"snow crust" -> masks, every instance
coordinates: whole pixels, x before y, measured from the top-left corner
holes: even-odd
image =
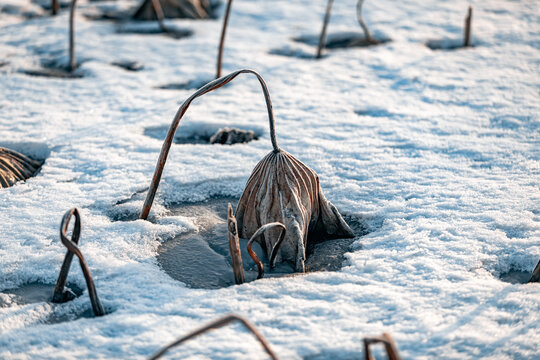
[[[168,127],[180,103],[193,91],[156,89],[166,83],[213,79],[221,21],[166,20],[169,25],[194,30],[194,36],[178,40],[159,35],[119,34],[116,22],[92,21],[82,15],[103,9],[125,11],[138,1],[80,1],[76,24],[78,69],[86,77],[72,80],[31,77],[21,72],[51,61],[67,64],[67,10],[53,18],[29,0],[0,0],[0,26],[0,80],[0,145],[46,160],[38,176],[0,192],[0,292],[32,283],[54,284],[65,252],[57,232],[62,214],[71,207],[78,207],[82,216],[81,248],[92,272],[101,301],[111,313],[101,318],[78,316],[90,308],[87,291],[72,302],[59,305],[43,302],[0,308],[0,359],[146,358],[171,341],[210,320],[231,312],[247,316],[260,330],[283,359],[361,359],[363,336],[391,332],[404,359],[539,359],[540,285],[503,283],[498,276],[511,270],[531,271],[540,258],[540,13],[537,1],[469,1],[473,6],[473,49],[431,50],[424,45],[429,40],[460,41],[468,1],[365,1],[364,18],[375,36],[393,39],[380,46],[329,51],[321,61],[268,54],[273,48],[315,53],[315,48],[291,41],[294,36],[319,34],[326,1],[244,0],[234,1],[225,48],[224,73],[246,67],[259,71],[269,85],[275,110],[278,143],[319,173],[324,193],[342,211],[360,215],[372,233],[358,239],[342,270],[258,281],[216,290],[192,289],[164,274],[155,260],[159,244],[197,226],[191,218],[169,214],[167,204],[183,201],[197,201],[217,195],[238,197],[254,165],[271,149],[263,96],[256,79],[243,75],[228,86],[195,101],[179,129],[194,132],[233,126],[258,131],[260,140],[236,146],[188,144],[172,146],[150,221],[112,221],[115,204],[147,189],[162,143],[144,132]],[[254,339],[237,325],[210,333],[174,351],[171,357],[190,359],[250,359],[266,357]],[[335,2],[329,32],[360,31],[355,18],[355,0]],[[145,65],[143,70],[131,73],[109,63],[120,60],[135,60]],[[75,260],[68,280],[84,289],[84,278]],[[120,206],[135,214],[142,206],[142,198],[137,196]],[[48,324],[51,314],[71,321]]]

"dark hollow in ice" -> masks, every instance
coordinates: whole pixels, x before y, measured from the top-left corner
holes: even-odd
[[[116,32],[120,34],[127,34],[150,35],[162,35],[170,37],[176,39],[180,39],[192,36],[194,31],[190,29],[178,28],[170,26],[167,26],[165,32],[157,23],[149,24],[139,24],[135,25],[131,23],[118,27]]]
[[[188,81],[172,83],[156,86],[156,89],[169,90],[196,90],[200,88],[208,83],[215,79],[210,79],[208,80],[188,80]]]
[[[468,46],[464,46],[464,43],[462,39],[444,39],[440,40],[429,40],[424,44],[432,50],[449,50],[447,51],[462,49],[467,49],[474,48],[474,45]]]
[[[127,60],[118,60],[120,61],[115,61],[110,64],[124,69],[128,71],[139,71],[143,69],[144,65],[141,63],[137,61]]]
[[[220,288],[235,284],[230,257],[227,232],[227,203],[236,206],[238,199],[229,197],[215,197],[204,201],[191,203],[187,202],[169,206],[169,210],[174,214],[193,218],[199,229],[195,232],[184,233],[168,241],[163,242],[158,249],[157,261],[165,272],[173,278],[180,281],[193,288]],[[344,254],[349,251],[352,243],[360,236],[367,234],[367,230],[360,218],[355,215],[345,215],[345,219],[355,232],[356,237],[352,239],[339,239],[324,241],[324,239],[310,239],[306,264],[307,272],[324,271],[336,271],[341,268],[345,260]],[[294,272],[294,267],[286,263],[278,263],[274,269],[270,270],[267,257],[259,244],[255,242],[253,249],[264,264],[265,270],[265,277],[276,277],[291,276]],[[247,282],[255,280],[257,276],[257,267],[247,252],[247,239],[240,239],[240,245],[242,252],[242,259]]]
[[[336,49],[358,47],[366,47],[384,44],[391,40],[387,38],[375,38],[371,41],[368,41],[363,33],[349,32],[345,32],[341,33],[333,33],[328,35],[325,44],[325,49]],[[304,35],[292,39],[295,41],[309,45],[317,46],[319,41],[319,35]]]
[[[500,274],[499,278],[502,281],[513,284],[524,284],[528,283],[531,278],[532,273],[528,272],[514,269],[511,269],[510,271]]]
[[[80,59],[77,63],[77,68],[71,72],[68,68],[67,65],[61,64],[56,60],[52,60],[41,60],[41,68],[36,69],[32,69],[22,70],[23,73],[27,75],[33,76],[50,78],[71,79],[78,79],[84,77],[84,72],[78,69],[83,62]]]
[[[224,127],[213,133],[209,128],[202,128],[197,131],[192,131],[185,133],[178,131],[173,140],[175,144],[224,144],[229,145],[245,143],[255,140],[258,140],[259,135],[252,130],[245,130],[237,128],[232,128]],[[164,140],[168,129],[163,127],[149,127],[144,130],[144,135],[160,140]]]
[[[17,288],[0,291],[0,308],[5,307],[9,307],[13,305],[22,305],[43,302],[50,302],[54,293],[55,285],[38,283],[28,283]],[[68,284],[65,289],[70,295],[70,300],[80,296],[83,292],[83,290],[74,284]]]

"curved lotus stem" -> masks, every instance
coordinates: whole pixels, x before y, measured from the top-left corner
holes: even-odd
[[[160,28],[163,32],[167,32],[167,29],[164,23],[164,13],[160,3],[159,0],[151,0],[154,11],[158,20],[158,23]]]
[[[218,52],[217,65],[216,79],[220,77],[221,77],[222,59],[224,45],[226,30],[227,28],[230,11],[232,4],[232,0],[228,0],[227,6],[225,11],[223,23],[221,35]]]
[[[357,18],[359,23],[363,30],[365,35],[366,41],[370,43],[374,41],[373,40],[366,24],[363,19],[362,14],[362,7],[364,0],[359,0],[357,3]]]
[[[532,275],[529,281],[528,281],[529,283],[536,282],[540,282],[540,261],[539,261],[532,273]]]
[[[380,337],[363,338],[364,346],[364,350],[365,360],[373,360],[370,350],[370,345],[379,343],[383,343],[389,360],[400,360],[398,352],[392,337],[387,333],[383,333]]]
[[[327,28],[330,18],[331,9],[333,4],[333,0],[328,0],[327,6],[324,19],[323,21],[323,25],[321,33],[319,39],[316,57],[317,59],[321,58],[322,54],[322,49],[324,48],[326,40],[326,36]]]
[[[256,76],[259,81],[263,91],[266,103],[269,120],[270,134],[271,141],[275,152],[279,152],[280,148],[278,147],[276,137],[274,116],[269,92],[266,84],[263,78],[255,71],[247,69],[243,69],[234,72],[230,74],[210,82],[202,87],[189,97],[180,107],[175,116],[161,150],[154,174],[140,217],[142,219],[147,219],[156,193],[172,142],[181,120],[190,105],[196,98],[221,87],[228,83],[242,73],[250,73]]]
[[[249,321],[238,315],[231,314],[225,316],[202,327],[191,332],[165,347],[151,357],[150,360],[156,360],[165,354],[168,350],[211,330],[217,329],[236,321],[240,322],[246,328],[255,336],[271,359],[278,360],[277,356],[273,351],[268,343],[260,332]]]
[[[65,213],[62,219],[60,227],[60,237],[63,244],[68,250],[62,266],[58,280],[55,289],[53,297],[53,302],[63,302],[64,294],[63,290],[65,286],[67,277],[72,261],[73,255],[77,255],[87,285],[92,306],[95,316],[101,316],[105,315],[105,311],[98,297],[96,289],[91,275],[89,269],[81,252],[77,245],[80,237],[81,228],[80,223],[80,216],[79,212],[75,207]],[[75,222],[72,235],[72,239],[68,239],[66,235],[70,220],[73,215],[75,218]]]
[[[74,27],[76,6],[77,0],[72,0],[70,5],[70,9],[69,40],[69,71],[73,71],[76,69],[77,65],[75,54],[75,34]]]
[[[273,222],[264,225],[257,230],[252,236],[249,241],[247,245],[247,250],[251,257],[257,265],[258,269],[258,275],[257,279],[261,279],[264,274],[264,266],[256,254],[252,249],[252,244],[256,238],[264,233],[265,231],[275,227],[279,227],[282,228],[279,238],[272,249],[270,260],[270,267],[273,268],[275,264],[275,260],[278,251],[285,237],[286,233],[286,227],[281,223],[277,222]]]

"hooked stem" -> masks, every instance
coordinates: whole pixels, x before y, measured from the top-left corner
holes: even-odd
[[[319,39],[317,51],[316,58],[319,59],[322,57],[322,51],[325,46],[326,38],[327,27],[330,19],[331,9],[333,4],[333,0],[328,0],[327,6],[323,22],[323,25]]]
[[[64,289],[71,264],[73,255],[76,255],[79,259],[80,266],[86,281],[93,310],[95,316],[101,316],[105,315],[105,311],[98,297],[90,271],[80,250],[77,245],[79,241],[81,229],[80,216],[79,212],[75,207],[65,213],[62,219],[60,227],[60,237],[63,244],[68,250],[61,269],[53,295],[53,302],[62,302],[64,297]],[[66,235],[70,220],[72,216],[75,216],[75,222],[72,235],[72,239],[68,239]]]
[[[242,73],[250,73],[256,76],[260,84],[263,91],[266,103],[269,120],[270,133],[270,137],[274,151],[279,153],[280,149],[277,143],[275,131],[275,123],[272,105],[268,88],[262,76],[255,71],[247,69],[243,69],[234,72],[208,83],[199,89],[188,98],[179,108],[173,120],[166,138],[163,144],[152,180],[140,217],[142,219],[147,219],[157,190],[168,155],[171,146],[176,132],[182,118],[190,105],[196,98],[221,87],[228,83]]]
[[[221,34],[218,52],[217,65],[216,79],[220,77],[221,77],[222,64],[222,60],[224,45],[226,31],[228,23],[229,16],[233,0],[228,0],[227,6],[226,9],[224,16]]]
[[[375,359],[371,356],[370,345],[381,343],[385,346],[385,349],[389,360],[401,360],[399,355],[393,339],[390,334],[384,332],[381,336],[368,338],[363,338],[365,360],[371,360]]]
[[[258,275],[257,279],[261,279],[264,274],[264,266],[256,254],[252,249],[252,245],[255,239],[264,233],[265,231],[275,227],[280,227],[282,230],[278,239],[278,240],[273,247],[271,254],[269,258],[270,268],[274,267],[275,260],[278,251],[285,237],[286,233],[286,227],[282,223],[276,222],[272,222],[274,223],[269,223],[262,226],[253,234],[248,243],[247,246],[248,253],[257,265],[258,269]]]
[[[168,350],[211,330],[217,329],[227,325],[230,323],[238,321],[254,335],[272,360],[277,360],[279,359],[263,336],[249,321],[238,315],[233,314],[229,314],[202,327],[191,332],[165,347],[151,357],[150,360],[155,360],[163,356]]]

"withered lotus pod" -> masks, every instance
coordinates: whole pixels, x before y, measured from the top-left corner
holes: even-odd
[[[254,169],[237,206],[236,215],[239,237],[250,238],[265,223],[281,222],[288,230],[277,255],[276,261],[286,261],[291,263],[297,271],[305,272],[306,249],[309,234],[315,234],[319,237],[335,238],[354,237],[353,233],[341,216],[335,206],[326,199],[320,186],[318,177],[315,172],[290,154],[278,147],[276,138],[272,106],[268,89],[262,77],[256,71],[244,69],[237,71],[208,83],[193,94],[182,104],[175,116],[163,145],[153,178],[141,214],[141,219],[146,219],[150,211],[170,148],[181,119],[194,99],[226,84],[242,73],[250,73],[255,75],[260,83],[265,97],[269,119],[270,135],[273,149]],[[272,229],[262,235],[262,242],[267,254],[271,254],[276,242],[279,238],[278,229]]]
[[[209,18],[211,16],[212,6],[209,0],[157,0],[162,11],[165,17],[170,18],[180,18],[203,19]],[[156,20],[155,0],[144,0],[134,14],[132,18],[139,20]]]
[[[6,188],[11,186],[18,181],[25,180],[28,178],[33,176],[39,169],[42,163],[31,159],[24,155],[12,150],[6,148],[0,147],[0,188]]]

